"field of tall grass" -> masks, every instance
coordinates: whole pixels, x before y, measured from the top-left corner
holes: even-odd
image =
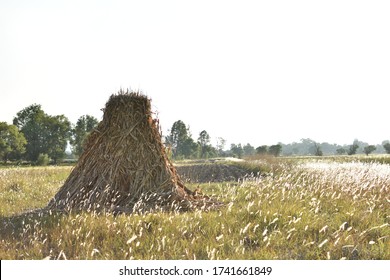
[[[89,212],[65,214],[47,212],[25,214],[29,210],[44,207],[64,182],[72,167],[44,167],[8,168],[0,169],[0,259],[192,259],[386,259],[390,259],[390,165],[372,162],[300,160],[293,163],[291,159],[282,160],[255,161],[240,163],[262,171],[235,182],[207,183],[199,184],[203,192],[224,202],[225,206],[216,211],[198,211],[182,213],[158,213],[123,215],[117,215]],[[193,189],[199,185],[187,185]]]

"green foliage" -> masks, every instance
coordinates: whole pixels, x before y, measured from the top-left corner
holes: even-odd
[[[202,158],[206,158],[206,157],[208,150],[210,142],[210,137],[206,130],[204,130],[200,132],[198,139],[198,143],[200,147],[200,157]]]
[[[233,155],[234,156],[240,159],[241,159],[244,153],[243,149],[241,144],[233,144],[235,143],[231,144],[231,146],[230,150]]]
[[[282,144],[282,155],[287,156],[316,155],[316,145],[320,146],[322,152],[324,156],[337,155],[342,155],[351,152],[355,154],[364,154],[364,146],[369,146],[369,144],[358,140],[354,140],[352,147],[349,145],[344,145],[332,144],[325,142],[319,143],[309,138],[301,139],[300,143],[295,142],[288,144]],[[381,154],[385,152],[383,144],[387,142],[383,142],[382,145],[376,145],[376,149],[373,153]]]
[[[26,147],[26,151],[25,156],[27,160],[34,162],[36,161],[40,153],[45,153],[46,147],[44,141],[44,132],[45,128],[43,124],[46,116],[44,112],[41,108],[41,105],[34,104],[29,106],[18,112],[16,117],[14,118],[13,122],[19,129],[24,135],[27,141]]]
[[[184,123],[183,121],[179,120],[175,122],[174,122],[170,131],[170,135],[166,137],[166,143],[169,144],[174,151],[178,152],[186,139],[189,137],[189,133],[188,129]]]
[[[255,148],[251,145],[248,143],[244,146],[243,147],[243,153],[245,157],[251,156],[255,154]]]
[[[349,155],[355,155],[359,147],[360,146],[356,143],[354,143],[349,147],[348,154]]]
[[[197,156],[197,153],[199,146],[191,137],[189,137],[182,143],[184,144],[180,146],[180,149],[176,155],[176,158],[192,158]]]
[[[98,122],[98,121],[95,117],[88,115],[83,115],[78,119],[76,124],[75,126],[71,131],[72,136],[70,142],[70,143],[73,147],[73,152],[76,156],[80,156],[84,149],[85,140],[86,140],[90,132],[97,126]]]
[[[343,155],[347,153],[346,149],[342,148],[338,148],[336,151],[336,154],[339,155]]]
[[[364,152],[367,156],[371,153],[376,150],[376,147],[374,145],[371,145],[364,147]]]
[[[390,154],[390,142],[386,142],[388,143],[384,143],[383,146],[387,153]]]
[[[243,148],[245,156],[251,158],[254,156],[255,158],[258,156],[262,156],[269,155],[274,156],[276,157],[280,155],[282,150],[282,146],[281,144],[273,145],[269,146],[265,145],[260,146],[255,149],[248,143],[244,148]]]
[[[23,134],[19,132],[18,128],[14,125],[9,125],[4,122],[0,122],[0,158],[5,162],[8,160],[17,160],[21,159],[22,154],[25,152],[26,140]]]
[[[65,152],[68,141],[70,138],[70,128],[71,126],[69,121],[63,114],[58,116],[46,116],[45,121],[46,130],[45,131],[45,140],[47,148],[47,153],[50,158],[53,159],[54,163],[59,163],[57,162],[65,157]]]
[[[317,156],[323,156],[323,153],[321,147],[318,143],[315,143],[314,146],[314,155]]]
[[[25,155],[27,160],[34,162],[37,161],[39,154],[47,154],[56,162],[65,156],[65,151],[70,135],[70,122],[64,115],[54,116],[47,115],[41,108],[41,105],[33,104],[18,112],[13,122],[24,135],[27,141]]]
[[[281,144],[276,144],[278,145],[274,145],[270,146],[268,150],[270,154],[276,157],[279,156],[282,150],[282,148]]]
[[[224,154],[224,148],[226,144],[226,140],[224,138],[220,137],[217,138],[217,143],[216,147],[218,155],[219,156],[223,156]]]
[[[268,153],[268,147],[267,145],[264,145],[260,146],[256,148],[256,153],[259,154],[263,154],[263,155]]]
[[[190,158],[197,152],[198,148],[198,144],[194,142],[190,135],[189,128],[185,125],[183,121],[179,120],[173,124],[169,134],[165,139],[166,145],[168,145],[172,151],[173,158],[176,159]]]
[[[50,160],[49,156],[46,154],[39,154],[37,159],[36,164],[39,166],[47,166],[49,164]]]
[[[207,158],[215,156],[217,153],[216,149],[210,144],[210,137],[206,130],[201,131],[198,138],[198,143],[200,150],[200,158]]]

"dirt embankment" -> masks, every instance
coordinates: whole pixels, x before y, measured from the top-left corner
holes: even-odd
[[[243,178],[251,172],[240,167],[235,165],[225,164],[195,164],[193,165],[182,165],[176,166],[177,171],[181,178],[185,181],[193,183],[221,182],[226,181],[236,181]]]

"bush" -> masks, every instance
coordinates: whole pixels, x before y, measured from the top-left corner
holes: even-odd
[[[39,154],[38,158],[36,162],[37,165],[41,166],[45,166],[49,164],[50,160],[49,156],[46,154]]]

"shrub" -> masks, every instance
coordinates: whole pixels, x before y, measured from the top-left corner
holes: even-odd
[[[49,156],[46,154],[41,154],[43,153],[39,154],[38,158],[36,162],[36,164],[41,166],[45,166],[49,164],[50,160]]]

